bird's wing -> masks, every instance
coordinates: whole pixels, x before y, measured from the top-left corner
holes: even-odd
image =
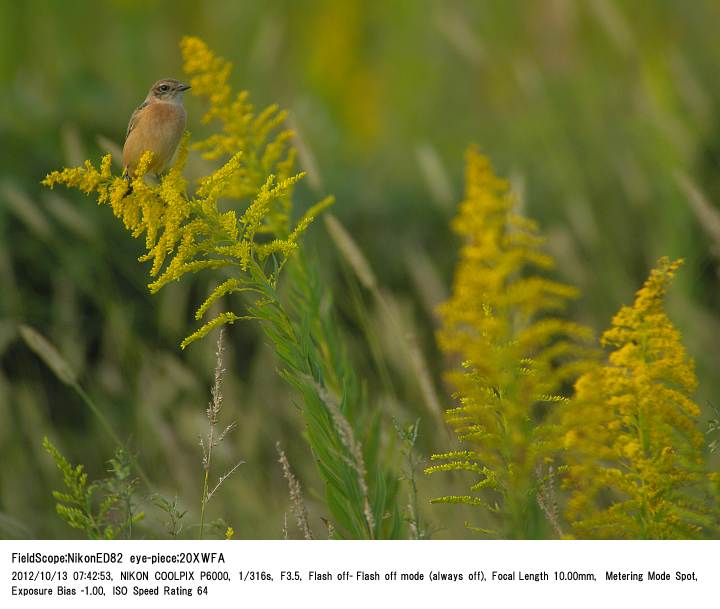
[[[136,108],[136,109],[131,116],[127,129],[126,136],[126,140],[136,125],[138,117],[140,113],[144,108],[148,106],[149,103],[146,101]]]

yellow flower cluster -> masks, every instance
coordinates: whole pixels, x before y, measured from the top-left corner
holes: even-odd
[[[681,336],[663,310],[664,295],[681,262],[663,258],[637,294],[633,306],[625,306],[614,317],[611,328],[602,335],[602,344],[612,349],[606,364],[587,372],[577,381],[575,399],[561,410],[560,425],[566,470],[564,485],[571,490],[566,515],[579,537],[647,539],[698,537],[708,516],[701,513],[688,490],[702,479],[702,435],[698,429],[699,407],[690,399],[696,387],[693,363],[682,346]]]
[[[200,180],[194,196],[188,195],[183,171],[188,157],[189,135],[185,135],[173,167],[155,184],[146,183],[145,177],[153,157],[147,151],[138,165],[131,190],[123,177],[112,174],[110,154],[104,157],[98,170],[89,160],[83,166],[50,173],[42,183],[50,187],[60,184],[98,195],[98,204],[108,204],[135,238],[145,234],[147,252],[139,260],[152,262],[150,290],[154,293],[170,282],[178,280],[187,273],[222,268],[235,272],[236,277],[219,285],[196,312],[199,320],[220,297],[236,292],[258,292],[257,283],[273,285],[285,262],[297,246],[300,235],[331,200],[325,199],[310,209],[294,227],[290,226],[292,188],[305,174],[292,174],[294,150],[286,145],[291,132],[283,131],[272,139],[270,133],[282,123],[285,115],[272,107],[255,116],[244,92],[232,100],[227,80],[232,65],[214,55],[201,40],[186,37],[182,43],[186,71],[192,75],[193,93],[209,96],[210,108],[206,119],[220,118],[223,131],[194,146],[208,150],[211,158],[227,157],[224,165]],[[181,343],[183,348],[215,327],[244,318],[227,311],[209,321]],[[245,211],[221,210],[220,201],[224,198],[238,198]]]
[[[184,37],[180,43],[184,61],[184,71],[189,75],[193,94],[208,98],[209,108],[202,120],[205,124],[217,119],[221,125],[221,131],[193,145],[194,149],[202,150],[205,158],[215,160],[231,156],[238,151],[243,151],[243,161],[225,186],[224,195],[236,198],[255,197],[264,184],[268,175],[275,175],[278,183],[284,183],[292,177],[296,154],[296,149],[289,144],[294,133],[284,127],[288,112],[280,110],[277,105],[271,105],[256,115],[247,91],[240,91],[233,97],[228,81],[233,65],[212,52],[203,41],[195,37]],[[259,230],[281,235],[289,231],[292,188],[290,184],[284,193],[274,199]]]
[[[437,336],[441,350],[459,359],[462,364],[446,375],[455,389],[459,407],[448,410],[445,416],[461,441],[472,446],[473,450],[444,453],[431,458],[447,462],[428,468],[428,473],[452,469],[471,472],[478,480],[467,495],[438,498],[434,502],[480,504],[493,511],[503,510],[506,523],[502,536],[542,536],[542,519],[538,513],[534,490],[537,485],[535,470],[543,448],[538,432],[547,408],[564,399],[560,394],[563,385],[574,380],[587,367],[594,350],[587,346],[593,335],[589,329],[556,316],[577,293],[576,289],[540,275],[553,268],[554,260],[541,250],[543,241],[534,222],[513,213],[514,201],[507,182],[494,175],[487,159],[471,148],[467,154],[465,198],[452,225],[464,241],[454,279],[451,299],[440,307],[442,327]]]

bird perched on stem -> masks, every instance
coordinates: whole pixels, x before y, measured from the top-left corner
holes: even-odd
[[[166,169],[175,154],[186,125],[186,112],[183,105],[183,94],[191,87],[173,79],[163,79],[156,82],[150,89],[143,103],[135,110],[130,119],[123,149],[123,167],[126,178],[129,182],[133,177],[138,163],[144,152],[150,151],[154,154],[148,172],[158,175]]]

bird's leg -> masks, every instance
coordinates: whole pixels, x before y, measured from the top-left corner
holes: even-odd
[[[123,196],[124,199],[128,195],[132,194],[133,190],[132,184],[132,180],[128,171],[126,167],[123,172],[123,178],[126,180],[127,184],[127,189]]]

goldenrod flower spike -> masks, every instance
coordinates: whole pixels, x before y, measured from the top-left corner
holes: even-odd
[[[566,462],[564,484],[570,491],[567,516],[577,536],[584,537],[646,539],[700,537],[711,519],[693,495],[707,482],[701,451],[703,437],[698,427],[699,406],[691,399],[697,384],[692,361],[682,345],[681,336],[664,311],[664,296],[681,262],[663,258],[637,293],[634,304],[622,307],[601,339],[603,345],[612,349],[605,364],[588,371],[577,381],[575,398],[560,411],[561,444]]]
[[[561,387],[588,367],[592,351],[587,345],[592,336],[590,330],[557,316],[577,294],[576,288],[549,279],[543,274],[554,266],[553,258],[541,250],[543,242],[535,223],[514,213],[514,201],[507,182],[495,176],[487,159],[472,147],[467,151],[466,194],[451,227],[464,239],[453,283],[452,297],[438,309],[443,323],[438,335],[439,348],[463,364],[448,371],[447,378],[455,388],[458,405],[445,413],[459,440],[473,449],[433,455],[432,460],[446,462],[427,468],[428,473],[457,469],[472,474],[468,494],[441,497],[433,501],[483,506],[497,519],[497,534],[506,537],[544,537],[546,528],[538,506],[536,466],[545,456],[543,412],[562,401]]]
[[[189,75],[193,94],[206,98],[210,106],[202,121],[206,123],[218,120],[222,130],[193,145],[194,149],[201,150],[205,158],[213,160],[229,157],[241,150],[243,154],[243,161],[226,184],[223,195],[239,199],[255,198],[269,175],[274,175],[277,184],[282,184],[294,177],[295,148],[289,144],[294,133],[283,126],[288,114],[273,104],[256,115],[247,91],[241,91],[233,97],[228,81],[233,65],[212,52],[203,41],[194,37],[184,37],[181,43],[185,72]],[[288,184],[281,196],[274,197],[258,232],[267,232],[280,237],[286,236],[291,229],[290,225],[292,184]]]

